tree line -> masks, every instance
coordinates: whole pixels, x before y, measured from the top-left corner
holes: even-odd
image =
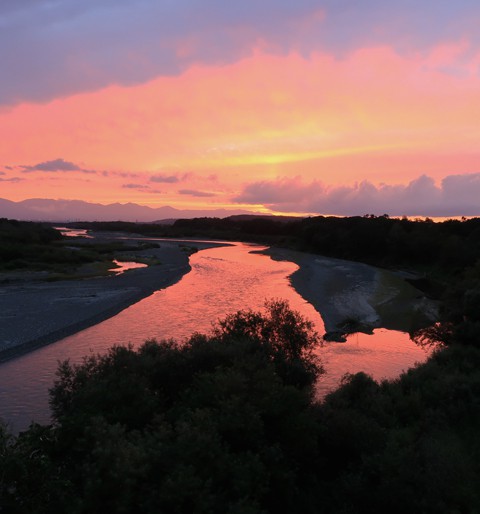
[[[321,403],[314,402],[314,384],[322,372],[318,337],[309,322],[282,302],[271,301],[264,312],[240,311],[219,323],[211,336],[196,334],[184,343],[147,341],[140,348],[114,347],[103,355],[90,355],[80,364],[61,363],[51,393],[52,425],[34,425],[15,438],[4,427],[0,432],[0,503],[3,512],[14,513],[209,513],[338,513],[353,514],[422,512],[426,513],[477,512],[480,508],[480,447],[477,440],[480,427],[480,350],[475,346],[454,344],[396,380],[377,383],[363,373],[345,377],[343,384]]]

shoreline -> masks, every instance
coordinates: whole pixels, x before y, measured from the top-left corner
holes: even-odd
[[[275,260],[287,260],[295,263],[300,267],[289,278],[292,287],[321,314],[325,327],[324,340],[344,343],[348,334],[357,332],[372,333],[374,329],[383,328],[410,333],[435,321],[438,315],[438,304],[425,296],[423,292],[416,288],[397,273],[362,263],[280,248],[272,247],[262,252]]]
[[[186,249],[184,243],[176,241],[159,241],[160,248],[128,252],[139,258],[152,257],[159,260],[161,264],[130,270],[118,275],[70,280],[23,282],[0,284],[0,363],[20,356],[74,334],[114,316],[134,304],[156,292],[180,281],[191,269],[189,262],[190,253]],[[189,246],[193,247],[198,251],[216,246],[223,246],[222,243],[188,241]],[[129,237],[128,240],[141,241],[141,238]],[[105,234],[99,234],[98,238],[105,238]]]
[[[160,248],[129,252],[139,258],[156,258],[161,264],[130,270],[120,275],[48,282],[42,281],[0,284],[0,363],[53,343],[112,317],[155,292],[175,284],[190,271],[189,257],[191,253],[185,243],[199,251],[208,248],[230,244],[226,242],[190,240],[165,240],[159,241]],[[259,252],[279,261],[284,260],[296,263],[300,268],[289,277],[290,285],[320,313],[325,325],[325,340],[343,342],[347,334],[355,332],[369,333],[380,327],[407,332],[434,321],[437,314],[437,305],[421,292],[395,273],[365,264],[275,247],[270,247]],[[94,239],[111,240],[120,237],[126,242],[141,241],[147,238],[114,234],[96,233]]]
[[[130,295],[121,301],[113,303],[109,307],[86,318],[62,327],[38,337],[0,350],[0,363],[20,356],[47,345],[51,344],[104,321],[116,315],[122,311],[154,293],[156,291],[171,286],[180,280],[191,269],[188,265],[183,270],[174,275],[172,274],[159,288],[151,289],[141,288],[137,294]]]

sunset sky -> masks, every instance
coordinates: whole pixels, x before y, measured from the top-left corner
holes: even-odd
[[[447,216],[480,215],[480,3],[476,0],[362,0],[244,0],[237,2],[212,0],[0,0],[0,198],[16,201],[32,198],[75,199],[106,204],[115,202],[194,209],[238,208],[258,212],[351,215],[373,214]]]

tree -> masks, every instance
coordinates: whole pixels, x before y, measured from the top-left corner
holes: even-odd
[[[61,471],[68,492],[60,498],[55,490],[49,490],[57,502],[64,502],[58,512],[88,513],[103,512],[191,512],[208,513],[241,512],[271,512],[283,509],[308,511],[309,493],[315,480],[317,423],[311,400],[312,385],[321,368],[313,352],[319,339],[311,323],[289,308],[285,301],[269,301],[264,312],[240,311],[220,322],[211,336],[195,334],[183,346],[171,341],[148,341],[137,350],[130,347],[113,347],[104,355],[88,356],[79,366],[64,362],[59,368],[51,396],[54,424],[51,430],[55,444],[46,462]]]
[[[258,341],[271,356],[285,379],[297,386],[311,385],[313,380],[323,371],[318,358],[314,352],[321,344],[321,339],[315,330],[312,322],[306,319],[299,313],[290,309],[288,303],[284,300],[271,300],[265,302],[265,313],[256,312],[251,310],[244,310],[228,316],[223,320],[219,321],[214,331],[214,336],[222,340],[235,339],[252,339]]]

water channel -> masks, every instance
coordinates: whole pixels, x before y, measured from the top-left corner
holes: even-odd
[[[80,362],[82,357],[92,352],[100,353],[115,344],[132,344],[136,347],[148,338],[183,340],[194,332],[210,332],[213,323],[227,314],[246,308],[261,310],[266,299],[285,299],[295,309],[313,321],[318,331],[324,333],[321,315],[291,287],[288,278],[297,268],[295,263],[274,261],[268,256],[250,252],[262,247],[239,243],[234,245],[207,249],[194,254],[189,258],[192,270],[173,286],[159,291],[126,309],[114,317],[55,343],[0,365],[0,415],[16,431],[26,428],[31,420],[43,423],[49,422],[48,389],[53,382],[58,361],[69,359],[73,362]],[[428,352],[414,344],[405,333],[380,329],[372,335],[352,334],[345,343],[326,343],[318,350],[326,371],[317,382],[317,394],[320,398],[338,385],[343,375],[348,372],[366,371],[376,379],[395,377],[416,363],[426,360]]]

